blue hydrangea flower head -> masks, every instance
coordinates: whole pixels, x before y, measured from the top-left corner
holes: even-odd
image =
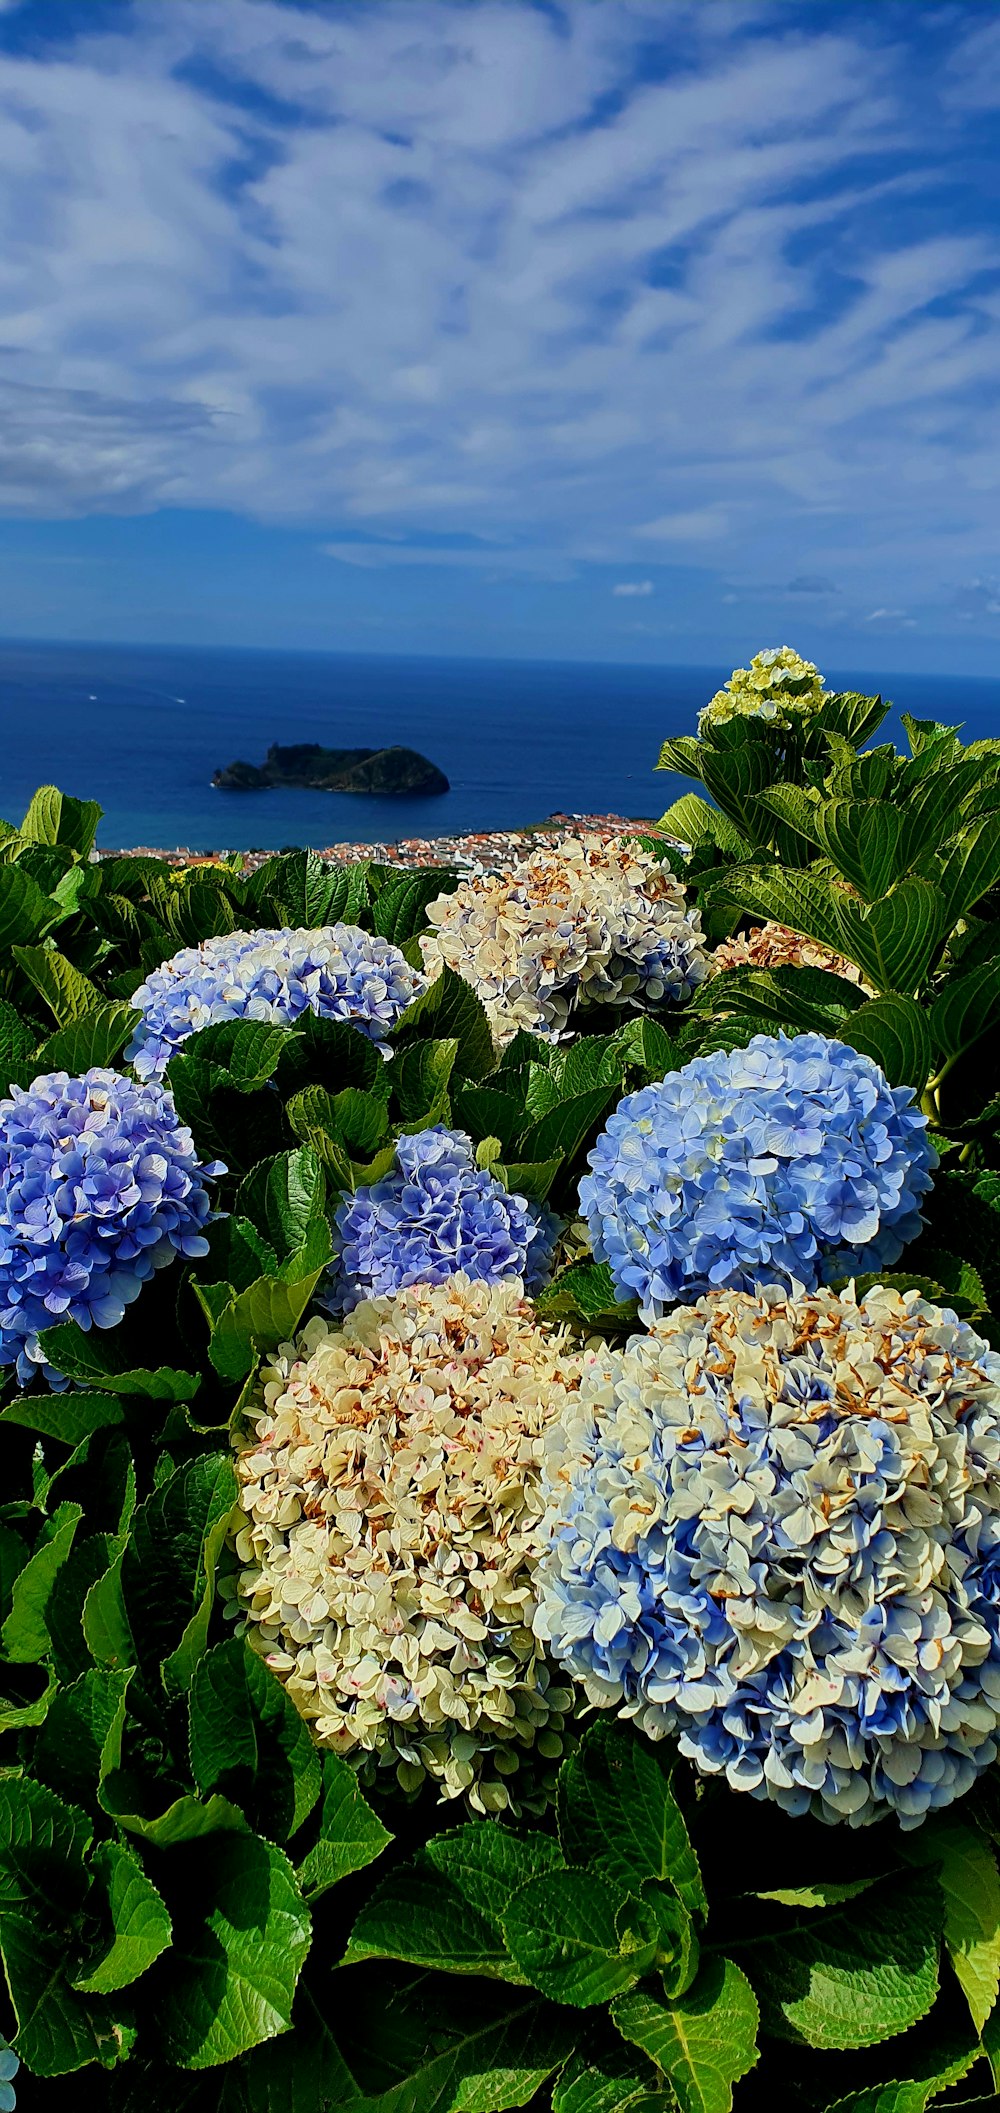
[[[671,1733],[698,1769],[795,1813],[859,1826],[893,1811],[905,1829],[964,1794],[1000,1751],[1000,1358],[952,1313],[878,1286],[861,1301],[823,1289],[789,1296],[775,1286],[752,1295],[727,1290],[675,1310],[620,1351],[598,1353],[585,1368],[580,1392],[545,1436],[543,1554],[535,1576],[535,1633],[596,1706],[620,1710],[653,1739]]]
[[[364,1299],[389,1294],[413,1284],[439,1284],[458,1272],[489,1283],[517,1276],[530,1292],[540,1287],[549,1271],[559,1223],[552,1214],[507,1189],[486,1169],[478,1168],[469,1136],[440,1125],[398,1139],[394,1167],[380,1181],[345,1198],[335,1215],[335,1258],[324,1303],[334,1311],[350,1310]]]
[[[920,1206],[938,1162],[910,1088],[891,1088],[873,1059],[821,1034],[755,1036],[746,1048],[697,1058],[675,1073],[622,1099],[588,1158],[591,1173],[580,1184],[580,1201],[598,1259],[608,1262],[621,1298],[638,1296],[644,1316],[655,1316],[678,1299],[726,1285],[749,1290],[760,1282],[814,1287],[818,1282],[890,1267],[921,1228]]]
[[[140,1014],[126,1056],[140,1078],[160,1078],[171,1056],[193,1032],[221,1019],[242,1018],[290,1026],[307,1010],[323,1018],[349,1022],[381,1045],[408,1004],[426,988],[426,980],[386,938],[342,924],[314,930],[262,930],[218,935],[176,954],[148,977],[130,1001]]]
[[[156,1085],[138,1084],[109,1070],[93,1069],[78,1078],[60,1072],[42,1076],[0,1102],[0,1366],[16,1363],[22,1379],[28,1379],[42,1361],[38,1333],[68,1318],[86,1329],[115,1327],[152,1273],[180,1257],[197,1257],[209,1252],[204,1230],[211,1213],[206,1180],[226,1171],[220,1163],[199,1164],[190,1131],[181,1125],[168,1092]]]
[[[5,2041],[0,2040],[0,2113],[13,2113],[16,2105],[16,2096],[13,2080],[17,2075],[20,2067],[20,2061]]]

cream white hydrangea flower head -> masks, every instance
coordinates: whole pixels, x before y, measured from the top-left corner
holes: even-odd
[[[829,693],[824,688],[823,679],[815,665],[806,661],[789,646],[766,650],[754,656],[748,669],[736,669],[727,683],[712,698],[699,714],[699,729],[742,716],[750,716],[787,723],[815,711]]]
[[[243,1517],[236,1532],[238,1603],[250,1641],[276,1672],[322,1746],[376,1756],[410,1790],[432,1777],[446,1799],[464,1795],[477,1812],[541,1808],[551,1795],[572,1689],[551,1674],[532,1632],[544,1433],[566,1410],[584,1366],[561,1332],[538,1323],[516,1279],[493,1285],[458,1275],[439,1287],[416,1286],[361,1304],[339,1325],[318,1318],[267,1367],[250,1419],[257,1435],[237,1461]]]
[[[427,918],[434,929],[420,938],[425,970],[433,977],[447,964],[477,991],[501,1047],[522,1028],[557,1039],[567,1031],[576,1006],[598,1004],[627,1008],[630,1003],[685,1002],[709,970],[698,910],[687,907],[684,890],[665,864],[638,843],[588,836],[535,852],[502,875],[476,875],[464,880],[455,892],[428,904]]]

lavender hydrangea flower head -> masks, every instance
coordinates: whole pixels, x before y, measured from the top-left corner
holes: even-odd
[[[221,1164],[201,1165],[197,1159],[190,1131],[179,1123],[170,1095],[155,1084],[138,1084],[109,1070],[93,1069],[76,1079],[60,1072],[43,1076],[0,1102],[0,1366],[16,1363],[24,1380],[42,1363],[38,1333],[68,1318],[86,1329],[115,1327],[153,1272],[180,1257],[197,1257],[209,1252],[204,1229],[211,1215],[206,1180],[225,1171]]]
[[[364,1298],[389,1294],[414,1283],[439,1284],[459,1270],[471,1279],[493,1282],[512,1277],[521,1278],[529,1291],[540,1288],[548,1273],[559,1225],[554,1215],[506,1189],[487,1169],[478,1168],[469,1136],[440,1125],[398,1139],[395,1167],[379,1181],[344,1198],[335,1217],[335,1259],[324,1303],[335,1311],[348,1310]]]
[[[431,929],[420,941],[424,965],[432,975],[448,965],[476,990],[501,1047],[522,1028],[556,1039],[566,1033],[577,1006],[684,1003],[709,970],[698,910],[687,906],[684,890],[665,865],[638,844],[591,837],[565,840],[557,849],[540,849],[503,874],[468,876],[454,892],[427,905]]]
[[[919,1207],[938,1162],[910,1088],[892,1088],[872,1058],[814,1032],[793,1037],[756,1035],[745,1048],[695,1059],[660,1083],[644,1087],[621,1100],[588,1158],[591,1173],[581,1181],[580,1200],[598,1258],[608,1263],[621,1298],[638,1296],[644,1315],[656,1315],[678,1299],[725,1285],[750,1290],[759,1282],[814,1287],[819,1281],[891,1267],[921,1227]]]
[[[572,1688],[553,1678],[532,1632],[532,1573],[539,1525],[542,1437],[579,1382],[580,1361],[560,1332],[539,1324],[516,1282],[489,1285],[458,1274],[439,1286],[417,1285],[360,1305],[338,1326],[318,1317],[265,1368],[249,1419],[255,1435],[237,1462],[243,1515],[234,1542],[241,1569],[232,1586],[249,1641],[275,1671],[320,1744],[392,1770],[405,1790],[432,1779],[445,1799],[464,1797],[477,1812],[540,1808],[551,1795]]]
[[[193,1032],[221,1019],[242,1018],[290,1026],[307,1010],[321,1017],[351,1023],[381,1045],[408,1004],[426,988],[426,980],[386,938],[343,924],[312,930],[281,929],[220,934],[179,952],[147,978],[130,1001],[141,1014],[125,1055],[141,1078],[160,1077],[173,1054]]]
[[[673,1733],[696,1767],[793,1813],[859,1826],[893,1811],[905,1829],[964,1794],[1000,1751],[1000,1358],[952,1313],[878,1286],[861,1301],[824,1290],[789,1297],[773,1286],[754,1295],[722,1291],[674,1312],[620,1351],[593,1358],[561,1422],[546,1431],[544,1554],[537,1568],[535,1632],[598,1707],[618,1709],[654,1738]]]

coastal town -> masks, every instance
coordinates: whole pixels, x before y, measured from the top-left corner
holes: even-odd
[[[474,872],[505,870],[535,850],[555,846],[569,834],[583,832],[609,839],[641,830],[644,834],[657,828],[653,820],[628,818],[615,814],[584,814],[555,812],[536,826],[510,831],[498,830],[428,838],[412,837],[377,843],[341,842],[316,850],[316,855],[332,865],[351,864],[363,859],[408,868],[447,866]],[[219,865],[241,856],[245,870],[254,870],[274,853],[262,849],[238,853],[224,850],[194,851],[185,847],[163,848],[143,845],[100,850],[98,857],[126,856],[157,857],[174,866]]]

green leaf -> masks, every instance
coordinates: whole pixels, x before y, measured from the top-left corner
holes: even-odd
[[[841,1027],[839,1039],[872,1058],[885,1073],[890,1085],[912,1087],[919,1099],[931,1070],[932,1058],[931,1041],[926,1012],[911,998],[890,994],[875,999],[857,1009]]]
[[[124,1795],[126,1784],[112,1773],[101,1788],[99,1804],[125,1830],[162,1851],[202,1840],[217,1833],[248,1833],[247,1823],[241,1811],[221,1795],[214,1795],[204,1802],[190,1794],[184,1794],[173,1802],[163,1813],[150,1817],[129,1811]]]
[[[157,2016],[168,2059],[182,2068],[199,2069],[228,2061],[289,2028],[295,1987],[310,1944],[310,1919],[288,1860],[277,1847],[252,1835],[220,1832],[204,1836],[195,1846],[172,1851],[172,1861],[187,1871],[183,1919],[175,1917],[170,1979],[162,1989]]]
[[[324,1214],[326,1183],[322,1163],[317,1153],[307,1144],[257,1165],[241,1185],[235,1201],[235,1211],[249,1217],[266,1237],[280,1256],[289,1256],[303,1245],[313,1224]]]
[[[835,799],[818,803],[811,809],[817,838],[839,874],[870,902],[877,902],[903,874],[906,859],[899,856],[904,833],[905,813],[887,800]]]
[[[963,1821],[946,1816],[931,1818],[916,1834],[903,1836],[899,1846],[907,1861],[920,1867],[935,1868],[944,1897],[944,1937],[951,1963],[964,1993],[976,2031],[980,2033],[1000,1994],[1000,1882],[995,1857],[985,1837]]]
[[[527,1837],[519,1836],[491,1821],[470,1821],[426,1842],[420,1857],[480,1915],[496,1930],[500,1930],[511,1901],[522,1885],[548,1871],[563,1868],[564,1860],[558,1844],[550,1837],[536,1832]]]
[[[457,1063],[466,1078],[481,1078],[493,1069],[496,1059],[492,1034],[486,1013],[475,991],[446,965],[437,979],[402,1014],[393,1037],[393,1043],[401,1049],[415,1038],[456,1039],[458,1046]]]
[[[321,1776],[319,1755],[307,1726],[279,1681],[242,1637],[232,1637],[207,1653],[196,1666],[190,1689],[190,1757],[195,1782],[202,1793],[218,1789],[245,1808],[250,1792],[269,1833],[283,1840],[295,1833],[320,1795]]]
[[[320,1835],[298,1868],[299,1883],[305,1898],[310,1901],[345,1877],[375,1861],[393,1839],[363,1795],[354,1769],[339,1755],[327,1751],[322,1764],[323,1800]]]
[[[946,1057],[954,1057],[970,1046],[983,1035],[995,1028],[1000,1017],[1000,959],[977,966],[965,974],[951,979],[936,996],[930,1009],[929,1028],[935,1047]]]
[[[837,2100],[827,2108],[827,2113],[923,2113],[947,2089],[967,2076],[979,2059],[981,2051],[978,2045],[953,2039],[943,2045],[938,2044],[925,2054],[904,2053],[905,2041],[899,2052],[899,2065],[918,2072],[907,2079],[874,2084]],[[963,2099],[960,2104],[985,2105],[985,2099],[977,2097],[971,2100]]]
[[[585,2052],[574,2052],[555,2083],[552,2096],[552,2113],[672,2113],[676,2102],[658,2089],[657,2072],[647,2063],[639,2064],[634,2054],[619,2043],[614,2044],[609,2040],[597,2046],[588,2045]]]
[[[680,1808],[671,1789],[670,1766],[654,1746],[624,1724],[599,1718],[564,1762],[558,1778],[558,1812],[560,1839],[567,1862],[601,1871],[614,1884],[636,1893],[647,1879],[669,1882],[689,1912],[707,1915],[708,1905],[698,1863]]]
[[[48,1006],[60,1027],[102,1007],[101,994],[89,980],[68,960],[58,952],[39,947],[16,946],[12,949],[15,958]]]
[[[171,1943],[171,1919],[161,1895],[146,1875],[136,1855],[111,1841],[101,1843],[93,1854],[92,1869],[103,1888],[111,1927],[110,1940],[97,1962],[73,1978],[73,1986],[84,1993],[109,1994],[134,1982]]]
[[[813,1915],[772,1938],[758,1938],[747,1958],[769,2031],[823,2049],[867,2047],[906,2030],[929,2011],[938,1989],[938,1955],[945,1907],[938,1882],[922,1875],[888,1879],[869,1889],[856,1909],[852,1903]]]
[[[81,859],[86,859],[94,845],[97,830],[103,811],[96,801],[82,801],[62,793],[55,786],[44,786],[35,791],[20,828],[21,837],[43,844],[62,845],[76,852]]]
[[[491,2113],[532,2103],[547,2078],[564,2061],[574,2042],[576,2020],[528,1993],[486,1981],[466,1981],[456,2004],[454,1982],[446,1975],[394,1975],[380,1967],[351,1969],[345,2012],[337,2027],[353,2074],[364,2080],[355,2100],[337,2102],[335,2113],[414,2113]]]
[[[512,1092],[505,1092],[492,1084],[457,1087],[452,1097],[455,1121],[475,1141],[491,1137],[497,1140],[502,1150],[512,1152],[524,1127],[525,1111],[522,1101]]]
[[[6,949],[38,940],[59,920],[59,907],[18,865],[0,865],[0,948]]]
[[[753,1897],[793,1908],[806,1910],[824,1908],[852,1899],[865,1892],[884,1874],[874,1874],[870,1877],[841,1881],[820,1881],[797,1888],[757,1892]]]
[[[394,872],[376,897],[372,923],[375,931],[398,946],[427,926],[426,912],[428,904],[442,896],[453,892],[459,881],[458,872],[448,869],[426,868],[415,871]]]
[[[107,1569],[90,1587],[85,1596],[82,1614],[83,1634],[91,1654],[98,1663],[116,1670],[122,1670],[135,1664],[137,1652],[125,1605],[122,1588],[123,1553],[120,1553]]]
[[[64,1322],[42,1332],[40,1339],[48,1361],[66,1377],[83,1386],[122,1396],[134,1396],[161,1402],[186,1401],[192,1399],[200,1384],[200,1376],[170,1368],[119,1370],[117,1366],[118,1347],[114,1332],[103,1336],[95,1330],[85,1331],[73,1322]]]
[[[81,1393],[18,1396],[0,1412],[0,1425],[31,1430],[74,1448],[85,1438],[100,1429],[122,1425],[124,1414],[120,1401],[107,1393]]]
[[[628,1326],[634,1322],[637,1314],[636,1301],[619,1302],[608,1265],[589,1262],[570,1263],[538,1296],[535,1302],[539,1312],[549,1316],[569,1315],[593,1325]]]
[[[84,1862],[92,1840],[93,1827],[85,1811],[64,1802],[44,1786],[23,1775],[0,1776],[0,1925],[9,1910],[20,1908],[32,1912],[43,1907],[61,1915],[71,1914],[83,1904],[90,1880]]]
[[[132,1008],[121,1004],[101,1004],[56,1030],[40,1047],[34,1060],[37,1075],[62,1069],[73,1075],[79,1075],[92,1068],[113,1067],[130,1037],[137,1017]]]
[[[213,1330],[209,1350],[211,1362],[222,1378],[237,1382],[249,1375],[258,1352],[269,1350],[292,1338],[324,1270],[330,1251],[330,1237],[327,1223],[317,1220],[311,1230],[310,1243],[283,1263],[283,1278],[263,1276],[227,1304]],[[314,1261],[315,1246],[320,1249],[320,1260]],[[313,1235],[320,1235],[314,1244]]]
[[[404,1122],[419,1121],[445,1102],[458,1051],[458,1039],[453,1036],[448,1038],[414,1042],[398,1050],[393,1062],[391,1076],[393,1092]]]
[[[220,1454],[202,1454],[185,1462],[137,1508],[122,1563],[121,1578],[124,1605],[142,1663],[150,1674],[158,1672],[160,1659],[171,1653],[164,1669],[175,1689],[188,1687],[197,1659],[203,1651],[214,1594],[214,1570],[237,1494],[236,1474],[228,1458]]]
[[[295,1030],[267,1022],[242,1018],[222,1020],[211,1023],[190,1037],[184,1045],[184,1055],[224,1068],[228,1075],[228,1082],[241,1092],[253,1092],[273,1078],[285,1053],[288,1035]]]
[[[34,1765],[36,1774],[59,1794],[85,1802],[91,1802],[111,1760],[117,1762],[130,1671],[93,1667],[56,1693],[35,1748]]]
[[[0,1942],[9,1990],[18,2025],[14,2048],[30,2074],[39,2077],[60,2077],[97,2061],[110,2068],[122,2057],[123,2035],[106,2000],[74,1991],[65,1978],[66,1946],[62,1933],[40,1928],[35,1915],[16,1911],[5,1914],[0,1922]]]
[[[837,902],[842,951],[855,961],[870,982],[881,990],[910,994],[924,986],[935,950],[949,927],[949,919],[938,889],[923,879],[911,876],[880,901],[867,908],[845,894]]]
[[[11,1610],[2,1627],[3,1652],[13,1663],[36,1663],[46,1655],[50,1647],[47,1613],[57,1575],[70,1553],[82,1510],[80,1504],[61,1504],[44,1529],[40,1544],[14,1581]]]
[[[757,795],[779,775],[779,764],[775,753],[761,736],[762,726],[737,746],[723,748],[702,744],[700,763],[703,781],[719,806],[740,832],[756,843],[761,840],[761,821]]]
[[[603,1116],[616,1094],[615,1086],[606,1084],[560,1102],[522,1133],[517,1144],[518,1156],[527,1161],[541,1161],[560,1155],[570,1161]]]
[[[758,2058],[757,2037],[759,2010],[752,1988],[739,1968],[730,1960],[716,1957],[704,1963],[697,1979],[684,1997],[667,2004],[640,1990],[623,1996],[613,2005],[612,2018],[625,2039],[640,2047],[666,2076],[682,2113],[728,2113],[733,2103],[733,2085],[751,2070]]]
[[[723,853],[734,859],[742,859],[751,855],[752,847],[748,839],[737,830],[727,817],[696,794],[690,793],[682,796],[660,817],[657,827],[662,832],[692,846],[705,839],[718,846]]]
[[[527,1883],[515,1895],[502,1923],[508,1950],[527,1980],[551,1999],[581,2008],[603,2002],[631,1987],[651,1967],[658,1948],[648,1913],[635,1915],[636,1928],[621,1931],[618,1918],[623,1907],[638,1911],[641,1906],[602,1876],[581,1870],[553,1870]]]
[[[450,1973],[521,1978],[512,1968],[502,1934],[433,1868],[415,1865],[393,1872],[366,1901],[354,1925],[343,1959],[346,1966],[374,1958],[396,1959],[426,1968],[441,1968]]]
[[[1000,815],[993,813],[974,820],[947,856],[940,874],[943,928],[952,928],[1000,879]]]

